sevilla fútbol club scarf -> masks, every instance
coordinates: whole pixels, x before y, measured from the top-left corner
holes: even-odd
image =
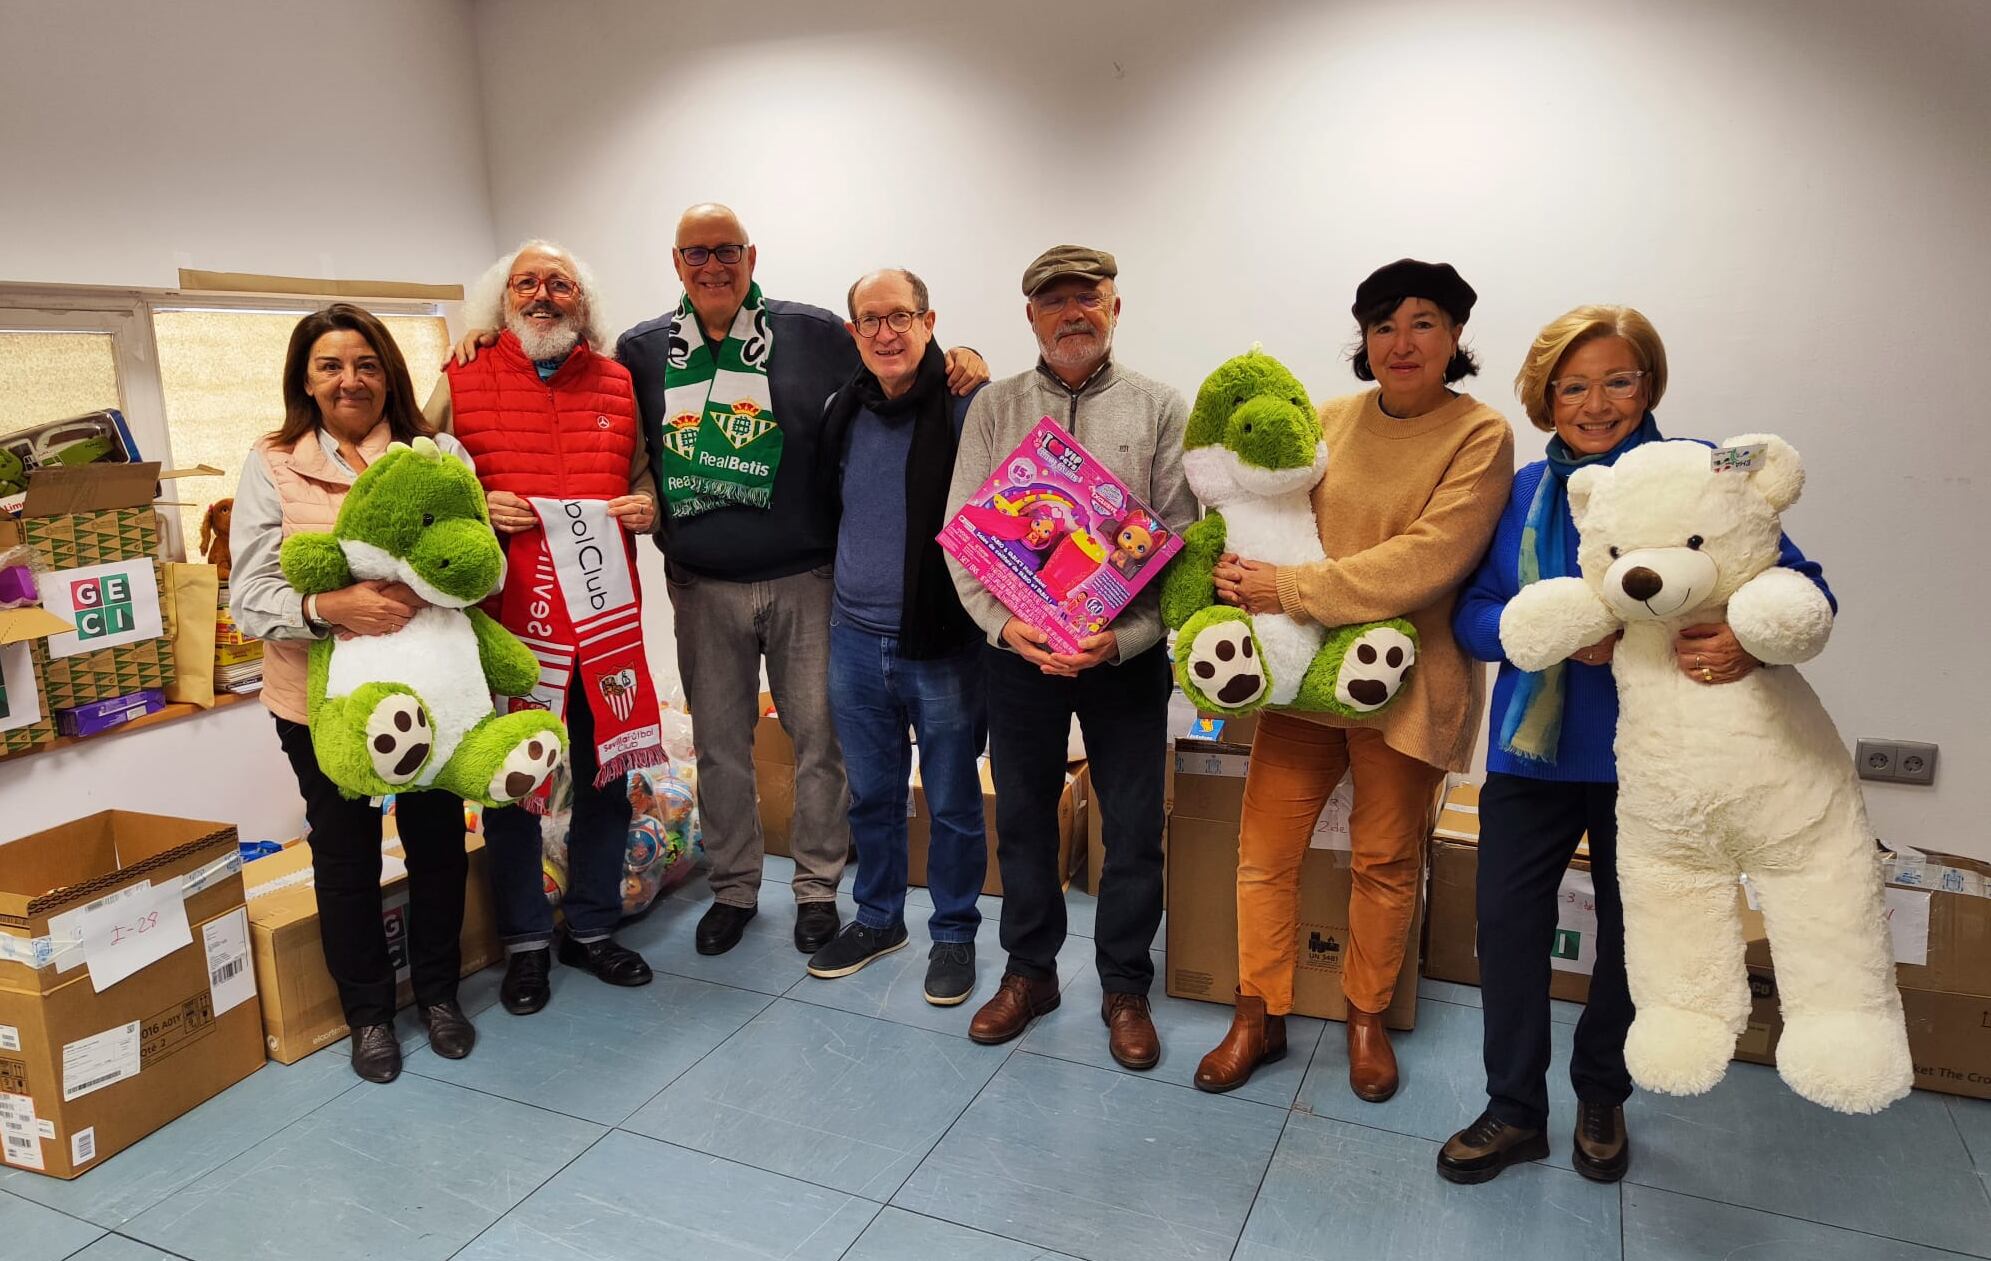
[[[504,709],[544,708],[563,718],[573,677],[578,670],[594,721],[598,788],[616,781],[632,770],[664,764],[658,702],[644,653],[633,539],[599,501],[531,498],[542,528],[513,536],[499,620],[532,651],[541,669],[531,696],[500,700]],[[544,797],[537,794],[525,804],[537,813],[544,810]]]

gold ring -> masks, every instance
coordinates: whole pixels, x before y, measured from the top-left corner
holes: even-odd
[[[1697,654],[1695,658],[1695,669],[1703,669],[1704,667],[1703,659],[1702,655]]]
[[[1702,669],[1702,675],[1704,682],[1713,682],[1713,672],[1709,669]]]

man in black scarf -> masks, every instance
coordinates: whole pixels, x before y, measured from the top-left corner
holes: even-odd
[[[908,880],[907,797],[913,750],[907,727],[916,733],[919,768],[931,819],[927,878],[933,901],[925,997],[945,1007],[965,1001],[974,986],[974,946],[987,856],[978,758],[986,739],[986,716],[977,627],[963,610],[935,537],[942,526],[958,437],[971,397],[950,396],[944,357],[932,339],[935,320],[924,282],[908,271],[892,269],[866,275],[849,292],[850,331],[863,365],[834,397],[825,416],[820,474],[830,485],[823,500],[840,506],[831,626],[830,702],[849,778],[851,831],[857,847],[856,918],[810,959],[809,972],[824,979],[845,976],[908,944],[904,910]]]

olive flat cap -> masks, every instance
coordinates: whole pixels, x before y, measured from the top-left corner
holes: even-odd
[[[1112,254],[1092,248],[1068,244],[1055,246],[1042,253],[1027,267],[1022,279],[1022,288],[1025,296],[1031,296],[1050,282],[1061,277],[1074,276],[1096,281],[1115,278],[1117,274],[1117,264]]]
[[[1387,303],[1393,306],[1414,297],[1427,299],[1446,312],[1457,325],[1466,323],[1478,295],[1450,264],[1427,262],[1405,258],[1379,268],[1359,285],[1351,311],[1359,322],[1365,313]]]

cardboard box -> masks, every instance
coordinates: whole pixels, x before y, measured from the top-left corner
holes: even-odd
[[[1068,769],[1058,808],[1060,882],[1067,888],[1086,862],[1086,793],[1080,782],[1086,768],[1083,763]],[[908,824],[908,884],[926,887],[932,820],[916,763],[913,773]],[[987,870],[982,891],[984,895],[1002,897],[1003,889],[997,853],[996,804],[994,784],[989,760],[985,758],[979,760],[987,854]]]
[[[1481,978],[1477,952],[1476,886],[1479,830],[1478,807],[1480,784],[1457,784],[1447,793],[1430,846],[1430,882],[1423,973],[1428,978],[1478,986]],[[1557,934],[1551,953],[1550,997],[1577,1002],[1587,1001],[1590,974],[1594,966],[1597,927],[1594,890],[1585,840],[1578,843],[1577,856],[1566,870],[1559,889]]]
[[[236,829],[230,824],[108,810],[0,846],[0,1157],[10,1166],[71,1179],[247,1076],[264,1062],[255,976],[251,968]],[[113,967],[116,954],[147,943],[166,943],[166,952],[98,991],[94,971]],[[183,913],[189,940],[172,949],[174,921]]]
[[[1887,906],[1917,1088],[1991,1100],[1991,863],[1937,853],[1896,855],[1887,860]],[[1752,1006],[1748,1027],[1738,1041],[1735,1059],[1773,1065],[1782,1028],[1778,990],[1765,923],[1746,889],[1740,894]]]
[[[270,1058],[289,1064],[346,1036],[348,1031],[335,984],[326,969],[308,845],[299,844],[251,862],[244,868],[251,951],[263,1000],[260,1033]],[[462,937],[462,975],[468,976],[501,959],[482,836],[468,836],[469,867]],[[383,920],[397,968],[396,1008],[413,1001],[405,952],[408,894],[406,869],[395,860],[383,872]],[[391,842],[386,854],[399,861],[402,852]]]
[[[0,611],[0,756],[46,745],[59,735],[55,711],[46,696],[45,675],[47,661],[45,637],[71,629],[69,623],[35,606]]]
[[[162,586],[157,558],[159,544],[157,516],[152,504],[160,478],[179,476],[179,472],[162,473],[157,462],[43,468],[31,475],[20,519],[0,525],[0,547],[13,538],[38,550],[55,571],[39,577],[46,606],[52,590],[67,590],[71,583],[67,571],[134,560],[150,562],[150,590],[131,590],[126,600],[103,609],[150,607],[157,619]],[[163,631],[160,635],[66,655],[64,648],[51,643],[43,678],[46,702],[57,707],[72,707],[170,684],[174,676],[173,653]],[[102,627],[87,627],[80,603],[73,632],[105,634]]]
[[[791,855],[792,818],[795,806],[794,770],[795,756],[793,743],[775,716],[771,694],[760,694],[760,717],[755,726],[753,767],[764,852],[786,856]]]
[[[1175,796],[1167,838],[1167,994],[1231,1005],[1238,982],[1236,888],[1238,837],[1247,754],[1235,746],[1178,740],[1175,747]],[[1340,980],[1348,941],[1348,905],[1352,887],[1352,861],[1346,841],[1346,811],[1353,801],[1349,783],[1343,781],[1322,817],[1301,866],[1294,1014],[1344,1021],[1348,1009]],[[1403,1030],[1415,1027],[1419,949],[1424,908],[1421,885],[1403,962],[1385,1022],[1389,1028]]]

